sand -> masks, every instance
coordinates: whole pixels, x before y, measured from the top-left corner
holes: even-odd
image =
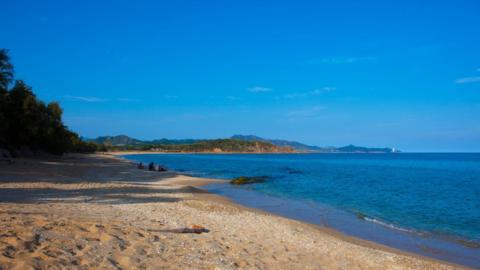
[[[330,229],[314,226],[236,205],[226,199],[203,191],[197,187],[217,180],[195,178],[168,172],[151,172],[137,169],[133,163],[112,156],[98,155],[70,155],[60,159],[45,160],[19,159],[13,164],[0,164],[0,269],[463,269],[459,266],[399,251],[369,242],[346,236]],[[189,228],[199,226],[210,231],[205,233],[178,233],[178,229]]]

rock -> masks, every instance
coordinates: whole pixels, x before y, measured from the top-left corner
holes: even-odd
[[[269,177],[267,176],[259,176],[251,177],[242,176],[235,178],[229,182],[234,185],[241,185],[258,183],[262,183],[266,181]]]
[[[16,251],[16,250],[14,246],[8,245],[4,250],[2,254],[7,257],[13,259],[15,255]]]

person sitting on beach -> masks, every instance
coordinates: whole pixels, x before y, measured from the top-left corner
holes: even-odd
[[[160,172],[164,172],[168,170],[164,167],[159,165],[158,167],[158,171]]]
[[[142,162],[140,162],[139,164],[138,162],[137,168],[140,169],[144,169],[145,168]]]
[[[148,166],[148,170],[150,171],[154,171],[155,170],[155,166],[153,162],[151,162]]]

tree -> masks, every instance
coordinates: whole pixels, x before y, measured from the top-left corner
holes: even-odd
[[[27,147],[31,150],[36,151],[43,151],[55,154],[61,154],[68,151],[93,152],[97,149],[97,144],[86,143],[81,140],[77,134],[69,130],[62,122],[62,115],[63,111],[58,102],[52,102],[47,105],[36,97],[31,87],[21,80],[16,80],[14,86],[10,89],[8,89],[9,84],[13,81],[13,68],[6,50],[2,49],[0,51],[0,147],[5,147],[11,150],[14,150],[20,147]]]
[[[3,49],[0,49],[0,146],[5,143],[5,135],[7,128],[8,130],[7,123],[5,113],[7,102],[7,98],[8,91],[7,93],[8,86],[11,82],[13,78],[13,66],[10,62],[10,58],[9,58],[7,50]]]
[[[13,66],[10,62],[10,59],[8,55],[8,51],[4,49],[0,49],[0,94],[4,94],[7,92],[8,86],[12,81],[13,79]]]

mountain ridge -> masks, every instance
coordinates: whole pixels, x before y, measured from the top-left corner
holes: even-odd
[[[394,148],[382,147],[370,147],[356,146],[351,144],[343,147],[336,147],[330,146],[326,147],[322,147],[304,144],[296,141],[283,140],[279,139],[268,139],[254,135],[241,135],[237,134],[225,139],[166,139],[166,138],[151,140],[141,140],[130,137],[126,135],[108,136],[101,136],[94,139],[82,138],[85,140],[109,147],[116,147],[135,148],[133,147],[153,148],[168,151],[172,150],[179,151],[182,149],[201,149],[197,147],[203,146],[203,149],[210,149],[207,147],[214,147],[215,144],[221,141],[223,146],[230,144],[227,149],[236,149],[241,152],[241,148],[239,148],[240,141],[253,143],[258,142],[267,143],[279,148],[277,149],[263,144],[260,150],[264,152],[268,150],[274,152],[292,152],[291,149],[297,152],[320,153],[395,153],[399,151]],[[241,146],[250,151],[255,148],[253,144]]]

